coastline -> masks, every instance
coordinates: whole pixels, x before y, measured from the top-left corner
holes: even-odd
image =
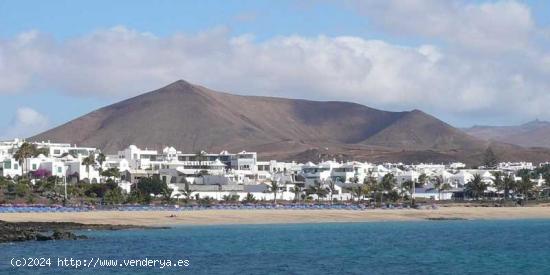
[[[72,222],[86,224],[99,224],[145,226],[169,226],[202,225],[256,224],[322,223],[341,222],[367,222],[400,221],[445,220],[485,220],[516,219],[550,219],[550,207],[535,206],[531,207],[463,207],[454,206],[435,209],[424,209],[420,210],[412,209],[372,209],[360,211],[356,210],[281,210],[277,209],[261,210],[216,210],[182,211],[97,211],[74,213],[0,213],[0,220],[11,222]]]

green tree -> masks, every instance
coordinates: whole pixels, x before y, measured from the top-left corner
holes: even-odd
[[[100,166],[100,170],[103,164],[106,160],[106,158],[105,154],[101,153],[99,153],[96,158],[96,160],[99,164]]]
[[[306,191],[307,194],[313,194],[317,195],[317,200],[320,201],[320,199],[326,197],[329,192],[327,189],[327,188],[324,187],[322,182],[318,180],[315,180],[313,185],[309,186]]]
[[[502,173],[503,172],[498,171],[492,173],[495,179],[494,178],[493,184],[498,193],[504,191],[504,179]]]
[[[49,149],[44,147],[42,148],[37,148],[34,154],[34,156],[37,156],[41,154],[42,155],[47,156],[45,157],[49,156]]]
[[[427,174],[423,173],[419,175],[417,183],[417,187],[421,188],[425,186],[425,185],[428,180]]]
[[[413,191],[414,193],[413,188],[415,188],[415,182],[411,180],[407,180],[401,184],[400,193],[401,199],[404,200],[405,198],[405,196],[410,195],[412,199]]]
[[[188,203],[191,197],[193,191],[190,188],[190,186],[188,182],[186,181],[182,190],[179,190],[180,194],[184,196],[184,202],[187,203]]]
[[[335,193],[337,192],[336,187],[336,186],[335,182],[329,179],[324,184],[328,186],[328,190],[330,193],[330,200],[332,203],[334,194]],[[358,182],[358,179],[357,180]]]
[[[516,172],[516,176],[520,177],[521,178],[525,177],[525,176],[529,177],[533,177],[535,176],[532,170],[526,169],[521,169]]]
[[[86,196],[91,197],[104,198],[105,194],[109,190],[108,186],[104,184],[95,183],[93,184],[87,184],[83,187],[85,188],[84,193]]]
[[[256,201],[256,200],[253,194],[249,193],[248,192],[246,196],[243,200],[243,202],[248,203],[255,203]]]
[[[292,191],[294,195],[294,199],[297,201],[299,201],[301,198],[302,191],[302,187],[296,184],[292,189]]]
[[[167,190],[169,189],[166,183],[161,180],[157,176],[153,177],[145,177],[140,179],[136,185],[133,186],[137,196],[137,199],[146,202],[150,202],[151,198],[151,194],[155,196],[162,194],[166,195]]]
[[[231,194],[227,195],[224,195],[222,198],[223,201],[228,202],[238,202],[238,201],[240,197],[239,195],[235,194]]]
[[[351,187],[350,191],[353,196],[356,197],[358,202],[361,201],[365,194],[363,186],[357,185],[358,186]]]
[[[171,203],[172,201],[172,197],[173,189],[169,188],[165,183],[162,189],[160,194],[162,197],[163,202],[167,203]]]
[[[15,184],[15,192],[16,196],[22,198],[26,196],[30,193],[30,189],[28,184],[23,182],[22,182]]]
[[[504,179],[504,184],[503,188],[504,192],[504,199],[506,200],[509,198],[510,192],[511,191],[516,189],[516,181],[513,175],[507,175]]]
[[[488,186],[487,183],[483,182],[480,175],[476,174],[473,179],[468,182],[465,187],[467,192],[471,193],[473,197],[477,200],[481,197],[483,197],[486,190]]]
[[[26,142],[24,142],[18,149],[14,155],[14,159],[18,161],[20,166],[22,167],[22,173],[25,177],[27,173],[26,168],[26,163],[27,159],[37,155],[37,150],[36,145]]]
[[[531,179],[531,178],[527,176],[523,176],[521,181],[519,181],[516,185],[516,191],[521,194],[523,195],[523,205],[527,204],[529,198],[529,194],[533,191],[534,191],[535,184]]]
[[[120,172],[118,168],[114,167],[115,168],[108,168],[108,169],[101,172],[102,177],[111,178],[119,179],[120,177]]]
[[[277,195],[279,187],[280,187],[277,181],[275,180],[271,180],[270,186],[270,190],[273,194],[274,195],[273,199],[273,203],[276,204],[277,202]]]
[[[365,191],[365,195],[367,196],[372,194],[372,197],[375,201],[376,204],[376,193],[378,184],[377,179],[371,176],[369,176],[364,179],[363,184]]]
[[[93,153],[83,159],[81,164],[86,166],[86,170],[88,174],[88,180],[90,184],[92,182],[90,178],[90,166],[95,165],[96,163],[95,156]]]
[[[432,178],[434,187],[438,192],[438,199],[441,200],[441,193],[443,192],[451,189],[451,186],[447,183],[445,183],[442,176],[436,176]]]
[[[483,161],[483,165],[487,168],[493,168],[497,167],[498,161],[496,154],[493,151],[491,147],[488,147],[485,152],[484,154]]]
[[[105,194],[105,196],[104,200],[106,204],[120,204],[124,202],[125,198],[125,197],[120,187],[116,187],[116,188],[108,190]]]
[[[397,183],[395,176],[394,177],[393,173],[388,173],[386,174],[385,174],[380,182],[379,191],[381,191],[381,204],[383,204],[382,197],[383,199],[384,193],[389,195],[389,192],[393,190],[395,187]]]
[[[547,189],[549,189],[550,187],[550,172],[546,172],[542,174],[542,179],[543,177],[544,181],[543,187]],[[546,192],[547,200],[550,195],[550,192],[549,194],[547,190]]]

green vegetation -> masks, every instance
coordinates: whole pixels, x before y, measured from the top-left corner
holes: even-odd
[[[26,175],[27,173],[26,161],[28,158],[35,157],[41,154],[48,154],[47,150],[41,149],[37,149],[36,145],[30,143],[24,142],[18,149],[14,155],[14,159],[17,160],[22,168],[23,175]]]
[[[243,199],[243,203],[255,203],[256,201],[255,197],[250,193],[247,193],[246,197]]]
[[[496,155],[491,147],[488,147],[484,153],[483,164],[486,168],[496,168],[496,167],[498,163],[498,159]]]
[[[279,186],[278,182],[276,180],[272,180],[270,185],[270,189],[274,196],[273,201],[275,204],[277,200],[277,195]]]

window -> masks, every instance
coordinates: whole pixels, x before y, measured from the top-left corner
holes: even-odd
[[[36,170],[37,168],[36,164],[32,164],[32,170]]]
[[[19,166],[16,162],[14,165],[14,169],[19,169]]]
[[[62,167],[57,167],[57,173],[62,173]]]
[[[60,149],[55,149],[53,153],[53,154],[58,155],[61,153]]]
[[[4,169],[11,169],[11,162],[10,161],[6,161],[5,163],[4,161]]]

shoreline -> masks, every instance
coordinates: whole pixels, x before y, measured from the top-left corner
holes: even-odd
[[[535,206],[531,207],[461,207],[454,206],[435,209],[396,209],[340,210],[331,209],[309,210],[283,210],[277,209],[255,210],[212,210],[190,211],[95,211],[83,212],[41,213],[0,213],[0,220],[8,222],[72,222],[86,224],[123,225],[155,227],[194,225],[262,224],[326,223],[339,222],[369,222],[402,221],[443,220],[502,220],[525,219],[550,219],[550,207]]]

